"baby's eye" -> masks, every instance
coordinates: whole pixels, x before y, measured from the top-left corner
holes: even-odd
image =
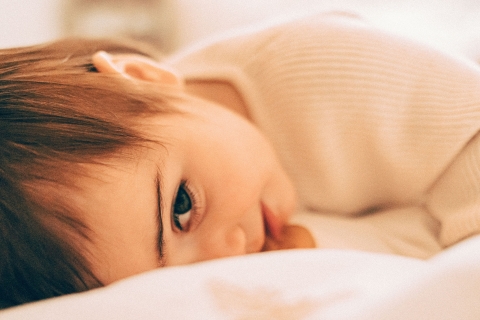
[[[184,182],[179,186],[173,207],[173,211],[172,215],[173,221],[175,225],[180,231],[184,231],[188,230],[189,223],[191,218],[193,203],[192,205],[192,200],[187,189],[186,188]]]

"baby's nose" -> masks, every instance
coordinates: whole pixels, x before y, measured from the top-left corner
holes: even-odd
[[[241,227],[236,226],[229,229],[225,229],[217,232],[213,232],[205,237],[199,249],[199,261],[208,260],[219,258],[246,254],[247,241],[245,233]]]

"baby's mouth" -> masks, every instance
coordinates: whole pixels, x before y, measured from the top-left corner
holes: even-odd
[[[290,249],[301,248],[312,248],[316,247],[315,241],[309,231],[303,227],[295,225],[283,225],[282,221],[265,205],[262,202],[262,212],[264,221],[265,235],[265,241],[261,251],[266,251]]]

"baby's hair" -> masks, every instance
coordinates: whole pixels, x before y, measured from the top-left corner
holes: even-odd
[[[135,127],[136,119],[170,109],[164,95],[140,88],[144,86],[127,85],[120,77],[98,73],[91,62],[92,55],[99,50],[115,53],[133,53],[151,56],[157,54],[137,43],[106,40],[67,39],[56,42],[29,47],[0,50],[0,309],[33,301],[91,289],[103,285],[90,270],[81,240],[89,239],[88,229],[76,215],[77,208],[71,208],[61,191],[63,187],[74,187],[75,176],[82,175],[82,164],[99,163],[104,159],[115,156],[132,147],[145,145],[147,141]]]

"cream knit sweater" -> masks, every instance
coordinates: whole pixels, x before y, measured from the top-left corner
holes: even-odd
[[[189,80],[217,80],[231,82],[242,95],[252,119],[271,140],[299,193],[301,207],[298,211],[313,213],[296,219],[312,229],[320,246],[349,248],[387,252],[426,257],[470,235],[480,232],[480,139],[477,134],[480,128],[480,68],[472,62],[449,56],[418,44],[377,30],[357,18],[345,15],[320,14],[291,21],[253,28],[216,38],[193,47],[170,58],[170,62]]]

